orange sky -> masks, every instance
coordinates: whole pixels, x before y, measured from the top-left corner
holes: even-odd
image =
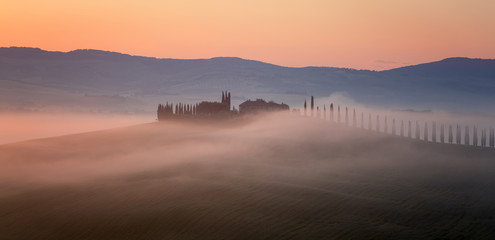
[[[360,0],[306,0],[302,1],[246,0],[207,0],[202,1],[180,0],[173,1],[163,0],[94,0],[78,1],[56,0],[1,0],[0,5],[0,46],[20,46],[37,47],[48,50],[67,51],[84,48],[107,50],[139,55],[169,58],[208,58],[218,56],[234,56],[263,61],[285,66],[330,66],[380,70],[406,65],[438,60],[448,57],[459,56],[483,58],[495,58],[495,1],[491,0]]]

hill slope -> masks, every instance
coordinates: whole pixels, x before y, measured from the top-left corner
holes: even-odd
[[[214,124],[175,123],[151,124],[122,129],[54,138],[0,146],[0,238],[5,239],[210,239],[435,239],[441,238],[494,239],[495,189],[494,150],[442,144],[433,144],[348,129],[312,119],[300,119],[273,115],[253,121],[229,122]]]
[[[29,110],[58,108],[80,111],[153,111],[157,102],[172,101],[184,101],[192,103],[203,99],[216,100],[221,90],[228,90],[232,92],[235,106],[245,100],[260,97],[300,106],[307,96],[325,97],[336,92],[346,92],[357,101],[370,105],[400,108],[414,108],[423,109],[440,108],[450,110],[480,110],[491,111],[495,108],[487,102],[494,101],[495,80],[494,76],[495,60],[489,60],[458,58],[381,72],[321,67],[291,68],[236,58],[218,58],[191,60],[161,59],[133,56],[118,53],[93,50],[78,50],[70,52],[51,52],[30,48],[0,48],[0,109],[22,109]]]

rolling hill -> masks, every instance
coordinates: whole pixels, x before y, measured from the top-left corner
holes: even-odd
[[[289,68],[261,62],[228,57],[189,60],[149,58],[96,50],[77,50],[69,52],[51,52],[33,48],[0,48],[0,110],[48,111],[52,110],[75,111],[134,112],[154,112],[157,103],[168,101],[181,101],[191,103],[203,100],[218,100],[220,91],[227,90],[232,92],[234,106],[247,99],[262,98],[288,103],[294,107],[301,106],[304,99],[311,95],[322,98],[338,92],[343,92],[358,102],[371,106],[378,106],[390,108],[425,109],[442,109],[452,111],[476,111],[493,112],[495,108],[491,103],[495,100],[495,60],[455,58],[379,72],[373,71],[323,67]]]
[[[281,115],[270,115],[253,120],[231,121],[204,124],[175,122],[153,123],[118,129],[36,140],[0,146],[0,239],[277,239],[494,239],[495,196],[494,150],[459,145],[435,144],[334,125],[315,119]]]

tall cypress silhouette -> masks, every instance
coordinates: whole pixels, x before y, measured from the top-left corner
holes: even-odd
[[[311,117],[314,117],[314,98],[315,97],[311,96]]]
[[[348,126],[349,126],[349,120],[348,113],[348,109],[346,106],[345,111],[345,125]]]
[[[469,132],[469,128],[466,124],[464,134],[464,144],[466,145],[470,145],[470,137]]]
[[[354,108],[353,111],[353,127],[356,128],[357,127],[356,116],[356,112]]]
[[[477,127],[475,126],[473,126],[473,146],[478,146],[478,138]]]
[[[461,144],[461,128],[458,124],[456,127],[455,138],[455,143],[457,144]]]
[[[396,135],[395,132],[395,119],[392,119],[392,135]]]
[[[337,121],[340,125],[341,122],[340,111],[340,105],[338,105],[337,120]]]
[[[493,129],[490,129],[490,147],[493,148],[495,147],[495,129],[491,128]]]
[[[453,144],[453,134],[452,125],[449,125],[449,137],[448,135],[449,144]]]
[[[481,132],[481,146],[486,147],[486,129],[482,129],[484,130]]]
[[[333,122],[334,122],[334,116],[333,112],[334,108],[333,107],[333,103],[331,103],[330,106],[330,121]]]
[[[424,132],[424,136],[423,137],[424,141],[428,142],[429,141],[429,137],[428,128],[427,122],[425,122]]]
[[[326,120],[327,118],[326,110],[326,106],[324,104],[323,113],[323,120]]]
[[[387,116],[385,116],[384,123],[384,133],[388,134],[388,121]]]
[[[440,142],[443,143],[445,142],[444,125],[444,124],[441,124],[440,135]]]
[[[304,116],[307,116],[307,102],[305,98],[304,105]]]
[[[376,122],[376,129],[374,129],[378,132],[380,132],[380,123],[379,116],[377,113]]]
[[[409,119],[408,124],[408,133],[407,137],[410,138],[412,138],[411,121]]]
[[[371,113],[369,113],[368,128],[368,130],[372,130],[372,122]]]
[[[420,139],[420,126],[418,122],[419,121],[416,121],[415,132],[415,139]]]
[[[436,123],[434,120],[432,123],[432,142],[437,142],[436,135]]]
[[[400,132],[400,136],[403,137],[404,137],[404,124],[402,119],[401,121]]]

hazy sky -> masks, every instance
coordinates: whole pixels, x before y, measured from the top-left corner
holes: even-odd
[[[495,58],[495,0],[377,0],[371,1],[309,0],[300,1],[286,0],[214,0],[202,1],[180,0],[173,1],[165,0],[92,0],[78,1],[56,0],[2,0],[0,4],[0,46],[19,46],[38,47],[48,50],[67,51],[83,48],[109,50],[139,55],[169,58],[208,58],[218,56],[234,56],[263,61],[286,66],[330,66],[366,69],[382,69],[437,60],[448,57],[459,56],[482,58]]]

